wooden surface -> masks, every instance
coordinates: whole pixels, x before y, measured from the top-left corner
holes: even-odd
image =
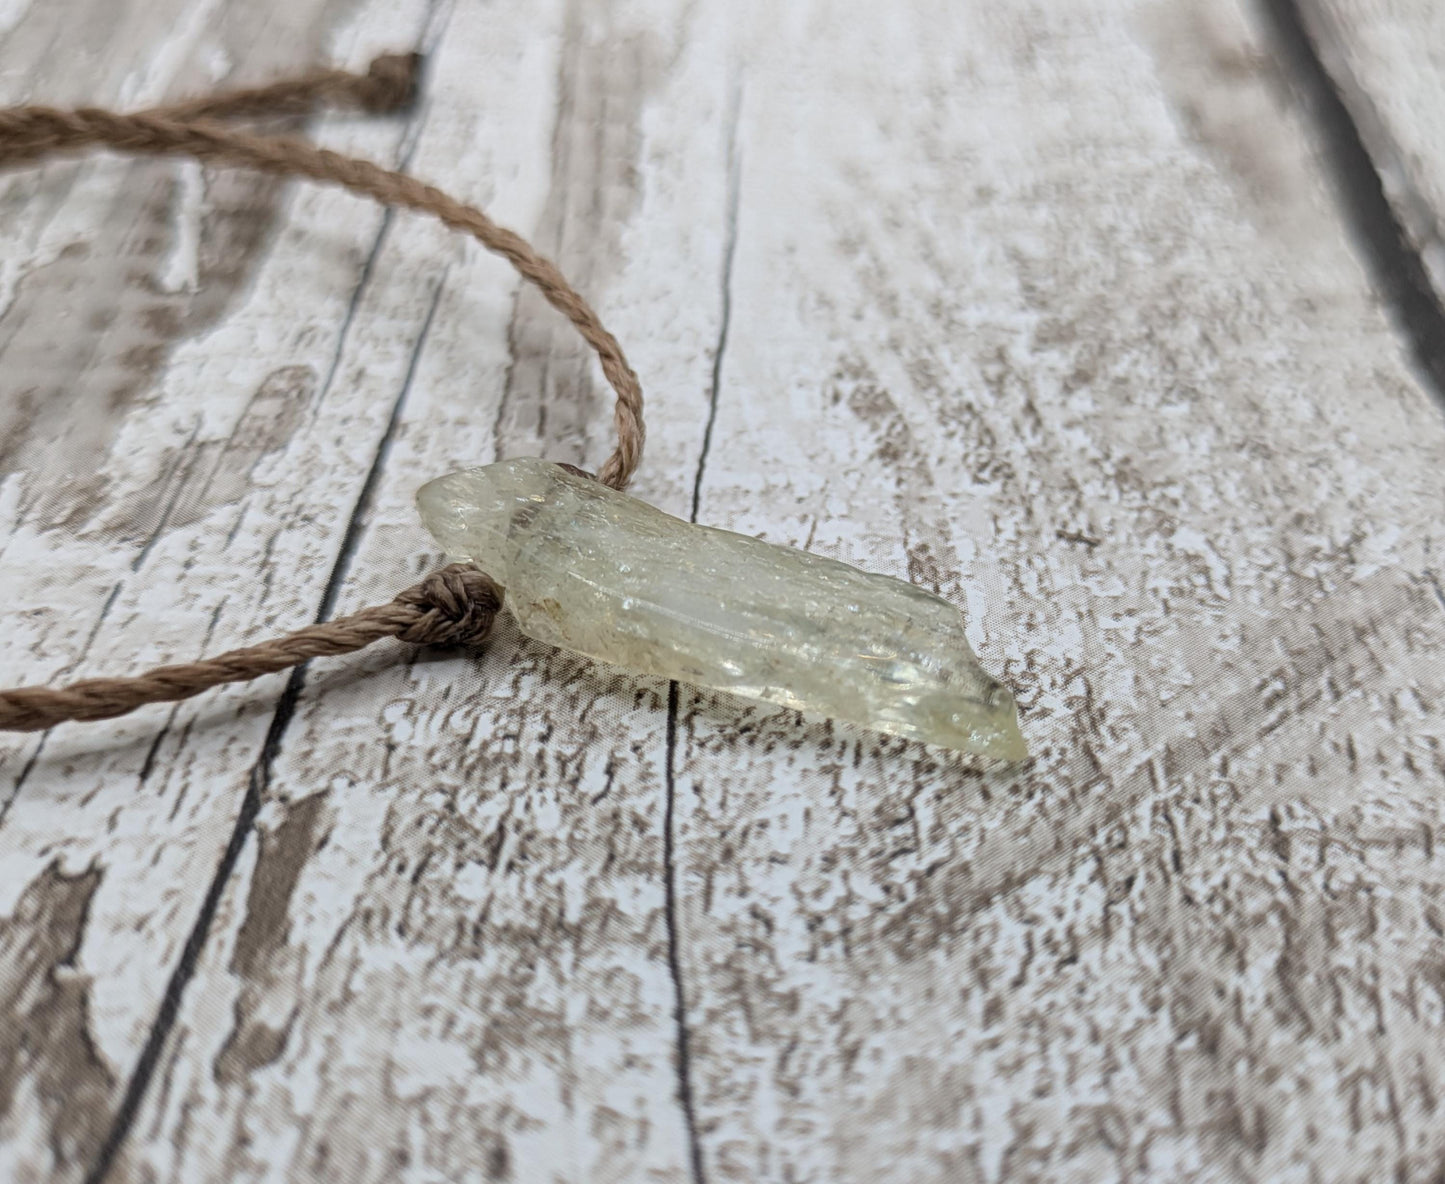
[[[1321,0],[1307,10],[1308,29],[1330,74],[1360,128],[1400,222],[1423,261],[1437,293],[1445,294],[1445,226],[1440,217],[1445,208],[1445,154],[1441,138],[1441,121],[1445,106],[1445,8],[1428,0]]]
[[[118,721],[3,740],[0,809],[0,1179],[19,1181],[769,1181],[1438,1180],[1445,1161],[1445,425],[1369,284],[1284,73],[1249,10],[1213,0],[846,4],[339,0],[13,0],[0,6],[0,100],[136,103],[416,44],[431,52],[424,103],[404,120],[321,119],[325,143],[407,167],[484,206],[554,255],[626,345],[651,397],[649,452],[634,492],[666,509],[910,578],[958,602],[983,662],[1017,689],[1035,759],[1014,770],[609,671],[502,632],[480,657],[386,649]],[[439,562],[410,509],[415,486],[452,466],[521,453],[595,465],[607,451],[607,390],[567,329],[496,260],[429,225],[331,192],[179,164],[95,159],[15,174],[0,187],[0,665],[5,682],[56,681],[195,656],[380,599]],[[1425,103],[1402,70],[1379,102]],[[1397,5],[1401,42],[1429,5]]]

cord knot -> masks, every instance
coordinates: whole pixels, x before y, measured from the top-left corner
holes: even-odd
[[[423,55],[419,53],[390,53],[378,56],[371,62],[366,75],[367,85],[361,97],[361,104],[366,111],[379,114],[403,110],[411,105],[417,93]]]
[[[486,638],[502,605],[503,591],[489,576],[470,564],[452,564],[429,575],[419,584],[398,594],[396,603],[421,610],[420,619],[396,635],[400,640],[417,645],[477,645]]]

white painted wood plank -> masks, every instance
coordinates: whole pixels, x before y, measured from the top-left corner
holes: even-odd
[[[855,11],[749,45],[741,144],[743,182],[729,349],[703,499],[705,518],[929,581],[968,602],[981,654],[1019,685],[1038,761],[1024,772],[976,772],[960,761],[729,703],[686,699],[677,777],[679,890],[698,1134],[709,1180],[1290,1179],[1429,1175],[1440,1163],[1440,851],[1444,615],[1438,593],[1441,420],[1403,366],[1293,127],[1278,114],[1262,53],[1237,12],[1099,2]],[[1065,543],[1058,530],[1088,533],[1099,546]]]
[[[675,1092],[673,1001],[663,912],[662,811],[666,686],[601,681],[590,665],[502,634],[479,666],[471,657],[425,658],[404,666],[385,651],[312,679],[270,774],[259,842],[234,880],[168,1051],[164,1085],[149,1094],[130,1156],[158,1178],[192,1181],[246,1177],[665,1180],[683,1178],[689,1150]],[[726,147],[718,117],[728,102],[727,57],[717,54],[719,10],[691,16],[663,2],[619,9],[457,8],[431,68],[429,110],[413,166],[530,234],[591,294],[651,380],[657,403],[647,492],[683,504],[701,440],[720,290]],[[390,272],[428,260],[442,288],[346,594],[348,604],[374,600],[439,561],[411,506],[416,487],[431,475],[496,454],[535,451],[596,466],[610,445],[609,392],[554,311],[518,294],[508,270],[470,245],[433,241],[427,227],[399,225],[377,261],[375,292],[385,308]]]

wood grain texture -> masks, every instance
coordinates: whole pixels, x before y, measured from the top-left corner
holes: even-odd
[[[0,1176],[83,1180],[123,1131],[110,1180],[1434,1180],[1445,1168],[1445,672],[1445,428],[1373,299],[1272,61],[1243,11],[1226,4],[1142,2],[739,6],[721,0],[245,7],[179,1],[110,33],[36,3],[0,19],[5,97],[70,97],[35,47],[90,53],[86,99],[147,98],[320,55],[350,62],[423,39],[433,47],[425,104],[407,121],[327,120],[318,134],[434,178],[539,241],[596,302],[653,396],[649,453],[635,492],[667,509],[914,579],[962,605],[980,657],[1018,689],[1035,761],[1010,771],[732,700],[625,678],[502,631],[482,657],[380,651],[176,708],[7,744],[0,834]],[[409,504],[416,485],[451,466],[526,452],[593,465],[606,453],[607,390],[572,339],[498,262],[422,223],[326,193],[164,165],[93,162],[16,176],[1,193],[0,395],[6,679],[55,679],[192,654],[386,596],[436,562]],[[284,46],[255,30],[285,19]]]

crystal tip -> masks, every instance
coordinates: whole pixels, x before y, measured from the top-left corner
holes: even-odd
[[[1029,752],[1019,725],[1016,701],[1011,693],[1000,683],[989,697],[984,723],[974,731],[969,748],[980,755],[1010,763],[1018,763],[1028,759]]]

